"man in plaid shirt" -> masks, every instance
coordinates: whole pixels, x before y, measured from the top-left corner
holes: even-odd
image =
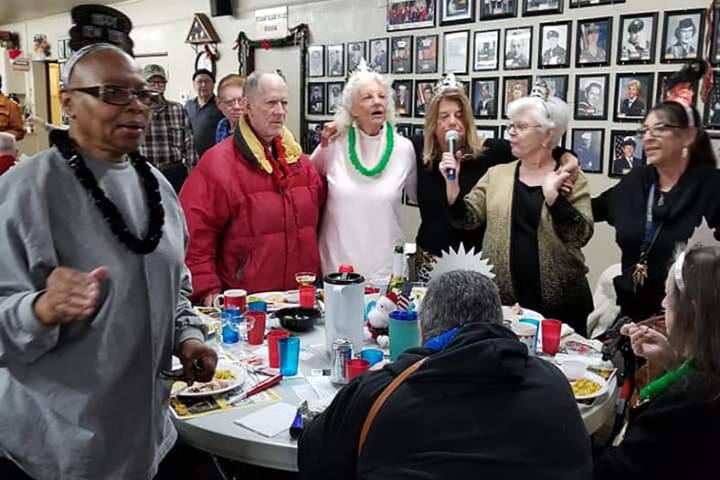
[[[140,153],[144,156],[163,173],[178,193],[190,170],[197,162],[198,157],[194,142],[191,124],[186,111],[180,103],[167,100],[163,95],[164,106],[153,111],[152,118],[147,130],[145,139],[140,148]],[[164,69],[160,65],[150,64],[145,67],[143,72],[145,79],[152,88],[164,94],[167,84],[167,77]]]

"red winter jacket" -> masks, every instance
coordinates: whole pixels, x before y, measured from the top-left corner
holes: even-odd
[[[251,292],[296,289],[295,273],[305,271],[320,273],[320,265],[317,234],[320,212],[325,199],[325,187],[311,160],[303,153],[297,162],[288,165],[288,178],[284,187],[276,186],[271,175],[260,168],[255,158],[241,154],[234,137],[230,137],[208,150],[186,180],[180,193],[180,200],[186,216],[190,239],[185,263],[192,272],[193,300],[200,301],[209,294],[233,288],[241,288]]]

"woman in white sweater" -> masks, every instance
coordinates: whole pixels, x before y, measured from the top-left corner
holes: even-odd
[[[393,92],[388,79],[368,69],[364,61],[347,82],[334,121],[339,136],[327,146],[318,146],[311,156],[319,172],[327,180],[328,194],[320,229],[319,240],[322,270],[324,274],[335,272],[340,264],[350,264],[370,281],[388,279],[392,272],[393,247],[405,242],[401,226],[400,215],[403,192],[414,202],[416,195],[416,177],[415,154],[412,143],[395,131]]]

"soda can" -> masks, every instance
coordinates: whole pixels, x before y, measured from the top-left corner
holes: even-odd
[[[351,341],[347,338],[342,337],[334,340],[332,343],[330,363],[330,382],[337,384],[347,384],[347,364],[352,358],[352,352],[353,346]]]

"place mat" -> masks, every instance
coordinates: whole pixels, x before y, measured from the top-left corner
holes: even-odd
[[[228,403],[228,399],[237,392],[232,392],[228,394],[214,396],[191,398],[172,397],[170,400],[170,409],[174,416],[179,419],[185,420],[193,418],[261,404],[275,402],[280,400],[280,396],[272,388],[261,392],[236,403],[232,405]]]

